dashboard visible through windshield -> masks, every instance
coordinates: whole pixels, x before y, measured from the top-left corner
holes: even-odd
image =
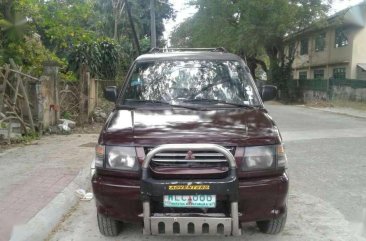
[[[224,105],[231,106],[255,106],[260,105],[249,74],[238,61],[208,60],[168,60],[164,61],[153,61],[136,63],[130,76],[122,99],[122,104],[155,103],[161,103],[185,105],[201,105],[220,106]]]

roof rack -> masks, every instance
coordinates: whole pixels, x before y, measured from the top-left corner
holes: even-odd
[[[227,53],[228,51],[223,47],[219,47],[215,48],[153,48],[148,52],[151,53],[155,53],[172,52],[176,52],[193,51],[201,51],[218,52],[222,52]]]

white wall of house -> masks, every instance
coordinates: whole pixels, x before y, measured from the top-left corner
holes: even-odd
[[[355,37],[354,41],[354,45],[352,55],[353,55],[352,60],[352,70],[351,68],[352,78],[354,79],[358,79],[357,72],[357,64],[362,64],[366,63],[366,26],[359,31]]]
[[[366,28],[352,27],[348,33],[348,45],[341,47],[335,47],[335,27],[301,35],[297,37],[295,47],[296,45],[295,58],[293,64],[294,73],[293,74],[294,78],[299,78],[299,73],[307,70],[307,78],[314,78],[314,69],[324,69],[324,78],[329,78],[333,77],[333,70],[336,68],[346,68],[346,78],[353,79],[357,79],[357,64],[362,63],[366,63]],[[320,32],[325,32],[325,47],[323,51],[316,52],[315,47],[315,38]],[[309,38],[308,54],[304,55],[300,55],[300,42],[302,38]]]

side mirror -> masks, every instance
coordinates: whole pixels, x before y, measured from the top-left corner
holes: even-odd
[[[272,85],[264,85],[258,90],[260,91],[260,95],[263,101],[267,101],[272,100],[277,96],[277,91],[278,93],[277,87]]]
[[[108,100],[108,101],[115,102],[117,99],[117,87],[115,86],[107,86],[104,90],[104,98]]]

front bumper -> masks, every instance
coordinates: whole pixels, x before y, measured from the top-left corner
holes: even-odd
[[[255,178],[239,179],[239,214],[240,212],[239,220],[242,222],[265,220],[280,216],[286,211],[286,204],[289,182],[287,174],[283,173],[282,175],[273,176],[269,177]],[[142,222],[142,207],[140,187],[140,180],[111,176],[98,175],[97,173],[92,176],[92,186],[95,197],[98,212],[124,222]]]

